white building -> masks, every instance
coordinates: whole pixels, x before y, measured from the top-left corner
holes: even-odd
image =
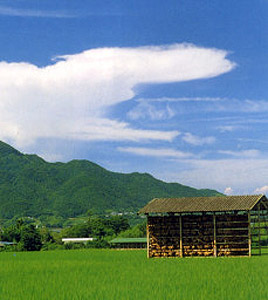
[[[88,238],[62,238],[62,241],[64,244],[69,243],[86,243],[90,241],[93,241],[94,239],[90,237]]]

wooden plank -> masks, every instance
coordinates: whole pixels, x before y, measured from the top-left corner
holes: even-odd
[[[183,239],[182,233],[183,235],[182,224],[182,217],[180,214],[179,218],[180,228],[180,256],[182,259],[183,255],[183,242],[182,237]]]
[[[260,229],[260,225],[261,227],[260,222],[260,202],[258,205],[258,228],[259,226],[258,235],[259,249],[259,255],[261,255],[261,244]]]
[[[250,211],[248,211],[248,256],[251,257],[251,218]]]
[[[149,220],[147,218],[147,231],[146,229],[147,233],[147,258],[150,258],[150,232],[149,231],[150,229],[148,225]]]
[[[248,230],[248,223],[247,226],[246,226],[242,228],[233,228],[231,227],[219,228],[219,230],[228,231],[228,230],[232,231],[230,230],[239,231],[243,231]]]
[[[261,201],[261,203],[268,211],[268,203],[264,201]]]
[[[247,240],[240,242],[242,241],[238,242],[236,241],[222,242],[217,241],[217,245],[231,245],[229,244],[234,245],[238,245],[243,244],[241,245],[248,244],[248,238]]]
[[[217,224],[221,225],[225,225],[226,223],[235,224],[242,224],[247,223],[247,220],[241,220],[239,221],[235,220],[223,221],[219,221],[217,217]]]
[[[248,232],[242,232],[244,233],[238,232],[239,233],[233,232],[228,232],[225,234],[219,234],[217,231],[217,240],[218,238],[218,237],[223,239],[224,238],[239,238],[246,237],[248,236]]]
[[[248,248],[223,248],[218,250],[220,251],[218,252],[229,252],[227,251],[236,252],[241,252],[239,251],[243,252],[247,252],[248,250]]]
[[[213,247],[213,251],[214,257],[217,257],[217,249],[216,234],[216,216],[214,212],[213,215],[213,226],[214,236]]]

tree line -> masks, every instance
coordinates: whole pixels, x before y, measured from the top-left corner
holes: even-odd
[[[7,245],[0,247],[0,251],[33,251],[46,250],[65,249],[88,248],[106,248],[110,247],[109,241],[116,237],[144,237],[146,234],[146,227],[145,223],[130,227],[128,219],[122,216],[113,216],[106,218],[95,216],[89,216],[87,220],[84,223],[65,228],[60,232],[55,232],[44,226],[35,224],[34,220],[27,218],[20,218],[16,220],[15,224],[5,227],[0,228],[0,241],[10,242],[13,245]],[[63,244],[62,238],[78,238],[80,237],[92,237],[94,241],[90,241],[85,244]]]

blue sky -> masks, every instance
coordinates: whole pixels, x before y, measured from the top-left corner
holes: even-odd
[[[199,188],[212,188],[228,194],[264,193],[268,192],[268,118],[268,91],[266,87],[268,76],[267,54],[268,46],[268,4],[267,0],[245,1],[195,1],[191,0],[141,1],[122,0],[112,1],[4,1],[0,1],[0,139],[11,144],[26,153],[36,153],[49,161],[68,161],[72,159],[87,159],[97,163],[110,170],[121,172],[148,172],[160,179],[170,182],[177,182]]]

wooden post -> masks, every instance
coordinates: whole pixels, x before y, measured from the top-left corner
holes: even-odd
[[[183,250],[182,246],[183,248],[182,237],[182,231],[183,233],[182,228],[182,217],[180,214],[179,218],[180,228],[180,256],[182,259],[183,255]]]
[[[214,212],[213,214],[213,222],[214,234],[213,249],[214,257],[217,257],[217,251],[216,236],[216,216]]]
[[[147,224],[146,228],[147,236],[147,258],[150,258],[150,239],[149,224],[149,217],[147,214]]]
[[[260,215],[260,202],[258,205],[258,237],[259,251],[259,255],[261,255],[261,234],[260,229],[261,231],[260,226],[261,228]]]
[[[251,257],[251,218],[250,211],[248,211],[248,252],[249,250],[248,256]]]

